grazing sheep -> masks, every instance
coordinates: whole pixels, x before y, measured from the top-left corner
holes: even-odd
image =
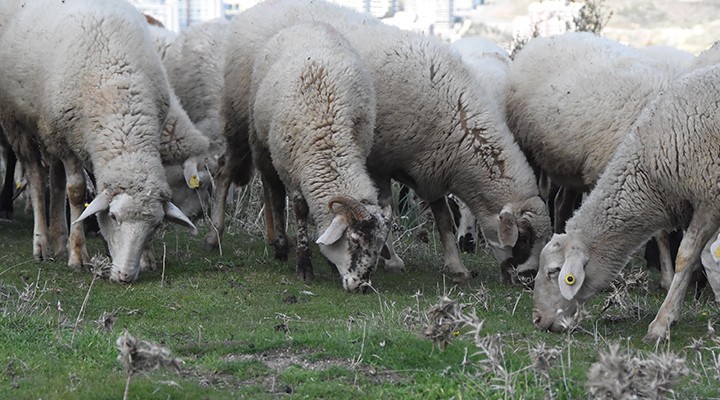
[[[194,80],[184,82],[170,79],[172,69],[190,62],[183,53],[186,31],[179,35],[148,19],[150,32],[156,49],[161,58],[171,85],[171,109],[161,143],[168,139],[176,139],[187,146],[181,154],[181,158],[170,159],[166,151],[173,151],[172,145],[160,147],[167,179],[172,192],[172,202],[177,205],[183,213],[193,220],[203,215],[203,205],[209,203],[212,178],[207,170],[213,170],[216,163],[212,154],[218,152],[216,144],[219,129],[206,126],[207,133],[185,109],[184,100],[178,95],[178,91],[185,94],[185,87],[205,80],[197,78],[198,71],[207,72],[202,69],[193,70],[196,76]],[[220,87],[218,85],[215,96],[219,98]],[[177,137],[176,131],[185,134],[181,137]],[[209,74],[220,75],[210,69]]]
[[[221,114],[225,120],[224,132],[228,143],[226,165],[221,168],[217,182],[219,188],[232,177],[242,182],[250,168],[245,159],[248,155],[247,116],[250,69],[260,44],[282,28],[300,22],[327,22],[344,35],[368,65],[373,75],[377,97],[377,115],[374,146],[368,159],[368,170],[378,186],[381,204],[391,204],[391,177],[412,187],[419,196],[430,203],[443,243],[446,270],[457,280],[470,279],[470,273],[461,262],[452,229],[452,219],[445,200],[446,193],[454,194],[468,205],[478,219],[482,231],[488,242],[499,251],[512,253],[518,243],[530,243],[516,259],[521,268],[534,269],[542,246],[550,232],[547,210],[539,195],[533,172],[505,124],[495,101],[477,82],[457,54],[449,46],[438,39],[388,26],[370,16],[321,1],[270,0],[261,3],[232,19],[227,44],[225,82]],[[216,206],[213,211],[213,222],[220,231],[223,220],[216,218]],[[218,242],[213,234],[207,240],[212,246]],[[268,240],[280,240],[269,233]]]
[[[530,40],[516,56],[508,71],[507,117],[508,125],[531,162],[544,172],[560,189],[554,200],[555,233],[563,232],[565,223],[580,202],[582,194],[591,189],[625,135],[648,103],[677,77],[679,69],[674,63],[662,62],[642,54],[638,50],[609,39],[586,32],[571,32],[552,37],[541,37]],[[661,256],[664,286],[669,287],[672,275],[668,249],[661,245]]]
[[[271,203],[275,232],[284,236],[285,186],[293,199],[297,223],[297,273],[301,279],[310,280],[313,275],[307,236],[308,210],[322,233],[317,241],[324,256],[336,266],[341,275],[343,286],[347,291],[366,290],[389,230],[390,207],[381,208],[378,204],[377,191],[368,175],[365,164],[372,145],[375,116],[375,92],[368,68],[343,37],[327,24],[296,24],[281,31],[269,40],[257,55],[252,74],[251,105],[253,111],[250,138],[255,165],[262,175],[264,188],[275,201]]]
[[[720,66],[716,65],[693,71],[678,79],[657,96],[639,118],[636,125],[627,134],[591,193],[581,207],[567,223],[566,234],[556,234],[541,252],[541,266],[535,281],[533,321],[539,329],[562,330],[562,318],[574,315],[578,306],[610,284],[640,245],[660,229],[684,228],[685,232],[676,257],[676,271],[666,298],[648,330],[646,340],[666,339],[672,322],[678,320],[681,304],[694,267],[698,263],[702,250],[720,227],[720,164],[717,160],[720,140],[720,87],[716,84],[720,79]]]
[[[163,60],[171,86],[191,121],[210,141],[210,147],[207,155],[200,164],[199,183],[197,190],[175,184],[172,176],[179,177],[176,167],[170,167],[167,171],[169,182],[173,191],[173,201],[192,218],[200,216],[204,205],[209,203],[212,178],[217,168],[217,159],[225,150],[225,140],[221,133],[220,112],[220,98],[223,82],[224,54],[224,40],[229,23],[224,17],[192,25],[184,30],[173,40],[173,49]]]
[[[80,0],[69,2],[12,0],[0,4],[0,107],[0,120],[19,158],[27,169],[36,220],[34,256],[46,254],[47,232],[39,227],[38,217],[44,186],[37,171],[40,151],[52,159],[61,160],[67,179],[67,192],[70,202],[72,226],[69,244],[69,266],[79,266],[88,262],[81,221],[96,213],[113,261],[111,279],[129,283],[137,278],[142,250],[164,218],[193,229],[192,223],[169,201],[170,195],[158,149],[161,145],[161,134],[167,122],[175,127],[178,123],[167,115],[171,112],[169,86],[142,15],[131,5],[123,1],[107,0],[102,1]],[[185,133],[172,130],[172,136],[163,141],[168,157],[177,157],[187,150],[180,138],[186,138]],[[98,195],[83,212],[85,181],[84,167],[96,177]]]

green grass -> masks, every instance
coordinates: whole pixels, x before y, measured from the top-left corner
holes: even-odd
[[[19,212],[14,223],[0,222],[0,399],[120,399],[127,381],[114,344],[125,328],[135,337],[164,345],[185,362],[180,374],[160,369],[131,377],[129,399],[199,398],[224,399],[250,398],[375,399],[498,399],[587,398],[587,372],[610,343],[619,343],[624,350],[646,355],[657,350],[641,340],[663,297],[656,272],[650,275],[650,293],[630,292],[640,306],[634,313],[613,308],[599,314],[606,295],[598,296],[590,307],[592,317],[582,324],[584,331],[561,335],[535,331],[530,321],[532,293],[500,284],[498,267],[486,252],[463,256],[465,264],[479,275],[469,284],[457,287],[444,278],[440,270],[442,259],[430,225],[430,244],[419,243],[412,234],[405,235],[398,247],[410,270],[402,276],[378,271],[373,278],[374,291],[367,295],[347,294],[315,248],[316,280],[309,286],[295,279],[293,263],[276,262],[257,229],[248,229],[253,214],[233,223],[223,243],[223,256],[204,250],[200,239],[208,227],[201,226],[200,235],[192,238],[170,226],[153,242],[159,270],[142,273],[138,283],[122,286],[68,269],[63,260],[39,263],[31,261],[31,217]],[[668,398],[720,398],[717,364],[719,349],[712,349],[706,335],[709,320],[718,330],[718,312],[706,293],[698,302],[687,299],[681,323],[673,330],[672,341],[656,351],[670,350],[684,358],[690,370]],[[480,337],[493,338],[502,355],[495,363],[490,361],[464,327],[443,351],[423,336],[428,309],[444,295],[463,304],[485,322]],[[533,368],[531,354],[541,344],[560,353],[545,373]],[[694,338],[706,340],[706,347],[698,352],[687,348]],[[89,239],[91,254],[102,251],[99,239]],[[114,313],[114,323],[103,326],[102,314]],[[79,312],[92,282],[87,305]]]

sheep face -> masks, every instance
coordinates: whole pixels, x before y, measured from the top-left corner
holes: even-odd
[[[533,322],[536,328],[556,332],[564,330],[566,326],[565,320],[574,316],[578,307],[584,300],[577,296],[585,280],[585,267],[589,258],[587,249],[581,241],[567,234],[556,234],[542,250],[540,258],[540,266],[535,281],[533,298],[534,302],[533,317]]]
[[[344,289],[349,292],[366,291],[370,282],[370,276],[375,269],[390,228],[391,207],[382,208],[374,205],[359,206],[362,207],[362,216],[356,213],[341,211],[335,215],[331,224],[317,240],[321,253],[336,266],[341,276]]]
[[[134,196],[124,193],[120,193],[112,196],[106,190],[94,199],[83,213],[74,223],[81,221],[90,215],[95,214],[98,220],[101,232],[107,243],[112,262],[110,277],[113,282],[128,283],[135,281],[139,276],[141,255],[149,242],[151,237],[165,219],[187,226],[194,230],[195,228],[186,216],[170,202],[164,202],[160,200],[151,198],[144,193]]]

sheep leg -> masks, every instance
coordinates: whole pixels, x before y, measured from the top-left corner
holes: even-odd
[[[46,206],[45,202],[46,186],[46,176],[44,168],[40,165],[39,160],[22,161],[26,168],[30,197],[33,210],[34,223],[33,234],[33,256],[36,261],[50,260],[50,255],[48,233],[46,218]]]
[[[674,270],[670,246],[670,238],[667,230],[662,230],[655,235],[658,248],[661,274],[661,286],[668,291],[673,280]]]
[[[218,249],[223,236],[225,227],[226,209],[226,200],[231,182],[230,169],[228,165],[224,162],[224,158],[221,157],[215,179],[216,184],[212,202],[211,213],[211,223],[212,229],[209,230],[205,238],[205,245],[208,250]]]
[[[49,236],[52,241],[54,258],[64,257],[68,250],[68,225],[66,207],[66,198],[65,189],[66,181],[65,170],[63,166],[62,161],[54,157],[50,157],[49,170],[50,174],[49,179],[50,204],[49,205]]]
[[[563,186],[564,187],[560,187],[556,195],[554,205],[555,209],[554,216],[554,233],[564,233],[566,221],[570,218],[577,207],[578,200],[582,193]]]
[[[289,246],[285,229],[286,219],[285,215],[286,205],[286,192],[285,187],[275,171],[265,171],[261,170],[261,174],[263,186],[263,198],[265,206],[266,233],[268,242],[273,246],[276,259],[284,261],[288,260]]]
[[[67,156],[63,161],[65,167],[67,196],[70,209],[70,218],[72,222],[78,219],[83,212],[86,196],[86,189],[87,185],[83,168],[77,158],[73,156]],[[83,266],[88,264],[90,259],[87,252],[84,227],[84,220],[80,223],[76,224],[71,224],[69,238],[67,245],[69,255],[68,260],[68,265],[72,268],[79,269]]]
[[[462,263],[453,231],[453,223],[452,216],[448,207],[445,197],[430,202],[430,205],[443,247],[444,257],[444,269],[448,271],[455,282],[463,282],[471,279],[471,274]]]
[[[314,277],[313,268],[311,260],[311,250],[309,246],[307,227],[308,223],[309,207],[302,195],[296,194],[293,199],[297,233],[297,243],[296,247],[297,261],[296,273],[299,278],[306,282],[310,282]]]
[[[717,233],[718,223],[707,223],[711,221],[718,221],[717,217],[699,207],[695,211],[690,224],[682,240],[677,254],[675,266],[675,274],[665,299],[656,316],[649,326],[648,331],[644,339],[648,341],[666,340],[669,336],[671,324],[678,320],[682,303],[690,282],[693,270],[698,266],[700,255],[707,242]]]
[[[405,273],[405,262],[399,257],[394,248],[393,241],[392,219],[390,222],[391,226],[383,249],[381,252],[381,257],[383,261],[384,270],[394,273]],[[378,187],[378,198],[379,204],[383,207],[392,203],[392,190],[390,178],[373,178]],[[404,184],[402,188],[406,189],[406,197],[408,194],[409,190]],[[401,196],[398,207],[402,204],[403,198],[401,193]]]
[[[4,219],[11,220],[13,216],[13,195],[15,187],[14,182],[14,177],[17,160],[15,153],[9,148],[9,144],[4,144],[8,146],[5,150],[6,169],[2,191],[0,194],[0,219]]]

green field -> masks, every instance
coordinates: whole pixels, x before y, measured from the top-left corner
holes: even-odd
[[[499,267],[483,249],[472,255],[463,255],[465,264],[478,275],[469,285],[455,286],[443,277],[441,252],[430,221],[416,227],[422,216],[398,220],[398,249],[410,268],[404,276],[379,271],[373,277],[373,291],[366,295],[344,293],[337,278],[315,248],[316,280],[309,286],[295,279],[293,263],[277,262],[262,237],[257,208],[241,207],[223,242],[223,256],[204,250],[201,237],[209,228],[200,222],[200,236],[191,237],[169,226],[153,242],[158,270],[142,273],[136,284],[120,285],[69,269],[63,260],[39,263],[31,260],[32,221],[28,214],[18,211],[14,222],[0,222],[0,399],[122,399],[128,380],[115,343],[125,329],[136,338],[157,343],[185,362],[179,372],[164,368],[130,375],[128,399],[228,398],[395,399],[588,399],[588,370],[616,343],[620,354],[608,357],[604,378],[627,393],[659,393],[666,398],[720,398],[720,341],[707,331],[709,326],[718,329],[720,315],[707,290],[697,302],[688,296],[681,321],[674,330],[671,342],[657,347],[641,340],[663,297],[658,272],[643,273],[641,260],[633,273],[628,272],[611,305],[606,292],[588,307],[589,314],[572,335],[535,331],[531,324],[532,294],[527,290],[500,284]],[[99,253],[103,247],[98,239],[89,239],[91,253]],[[423,230],[428,233],[428,244],[418,239]]]

